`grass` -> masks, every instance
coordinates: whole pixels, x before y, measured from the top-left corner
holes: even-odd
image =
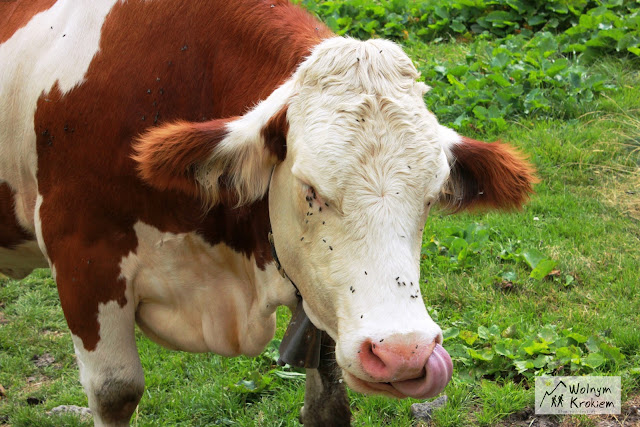
[[[522,211],[509,213],[469,213],[450,215],[437,211],[427,221],[423,239],[445,238],[449,227],[463,227],[479,222],[489,229],[490,241],[463,269],[439,264],[423,259],[423,299],[443,329],[454,327],[474,331],[480,326],[498,325],[501,331],[512,326],[516,338],[549,324],[560,329],[570,328],[583,335],[602,334],[626,357],[621,363],[609,363],[592,371],[596,374],[622,375],[624,400],[640,394],[639,370],[640,362],[640,300],[638,294],[640,242],[640,74],[637,60],[618,58],[606,58],[588,67],[609,77],[608,83],[617,88],[580,105],[578,117],[568,120],[530,118],[525,116],[505,117],[507,127],[499,131],[489,128],[470,135],[479,139],[511,141],[531,156],[541,179],[534,196]],[[284,426],[295,425],[304,394],[304,379],[281,379],[269,372],[275,367],[269,353],[254,359],[243,358],[227,359],[213,355],[166,351],[138,333],[138,345],[146,380],[145,394],[132,420],[133,426],[192,425]],[[51,417],[45,413],[57,405],[88,405],[79,382],[73,348],[59,304],[54,283],[48,270],[39,270],[22,281],[0,279],[0,426],[92,425],[73,415]],[[445,391],[449,399],[447,405],[434,413],[433,425],[439,426],[507,424],[510,415],[532,408],[534,391],[526,379],[483,378],[469,383],[463,375],[470,367],[456,362],[453,380]],[[399,401],[350,393],[355,425],[407,426],[417,423],[411,419],[410,406],[415,400]],[[535,248],[557,262],[558,275],[539,281],[528,278],[529,268],[523,264],[498,258],[501,248]],[[419,68],[433,59],[453,64],[465,61],[469,44],[452,42],[427,45],[409,40],[405,47]],[[233,385],[252,376],[273,378],[270,386],[260,393],[241,393]],[[571,425],[593,425],[593,421],[585,416],[565,419]],[[288,316],[286,309],[280,309],[278,336],[282,335]],[[517,277],[506,287],[500,277],[507,270]],[[35,365],[46,352],[53,358],[52,364]],[[565,287],[566,274],[576,279]]]

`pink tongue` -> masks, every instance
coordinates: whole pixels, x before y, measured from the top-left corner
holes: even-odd
[[[436,344],[435,348],[428,359],[425,367],[426,375],[420,378],[390,383],[394,388],[401,393],[407,396],[415,398],[422,399],[433,397],[442,392],[450,380],[452,376],[453,367],[451,358],[444,348],[440,344]]]

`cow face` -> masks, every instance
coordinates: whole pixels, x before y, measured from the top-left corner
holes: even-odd
[[[359,41],[335,37],[320,43],[286,83],[244,116],[200,124],[177,123],[157,129],[141,138],[136,150],[142,176],[155,187],[191,191],[213,204],[224,200],[225,189],[234,189],[239,204],[259,199],[269,190],[269,209],[275,245],[281,264],[300,290],[309,319],[336,340],[336,358],[349,385],[356,390],[394,396],[424,398],[440,393],[451,377],[452,362],[442,345],[442,334],[425,309],[419,286],[419,260],[423,227],[432,204],[443,200],[457,209],[478,205],[504,208],[521,205],[534,181],[529,166],[512,150],[502,144],[487,144],[465,139],[441,125],[426,108],[422,97],[428,88],[417,80],[418,74],[408,57],[393,43],[381,40]]]
[[[422,97],[427,87],[415,81],[418,75],[409,59],[396,45],[384,41],[360,42],[335,39],[320,45],[298,72],[294,94],[288,102],[287,157],[275,168],[269,194],[272,227],[278,255],[288,275],[299,286],[307,313],[314,324],[329,333],[336,342],[336,357],[352,387],[363,391],[382,390],[395,395],[424,396],[439,393],[451,374],[450,359],[439,345],[443,361],[433,367],[437,382],[409,385],[406,380],[424,376],[426,363],[435,346],[443,341],[441,331],[428,315],[420,293],[419,278],[419,260],[422,232],[430,206],[436,200],[449,175],[449,166],[442,139],[451,133],[442,131],[434,116],[426,110]],[[399,389],[379,382],[405,383]]]

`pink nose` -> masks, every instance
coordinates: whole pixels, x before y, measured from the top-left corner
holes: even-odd
[[[392,336],[376,341],[366,340],[361,344],[359,354],[362,369],[372,382],[387,383],[402,395],[421,399],[435,396],[444,390],[452,376],[453,367],[451,358],[443,347],[434,340],[427,344],[422,341],[410,343],[405,336]]]
[[[363,371],[370,376],[373,381],[380,382],[392,382],[415,378],[424,375],[425,365],[435,346],[435,340],[428,344],[415,342],[407,342],[403,336],[392,336],[376,341],[366,340],[361,344],[359,355]]]

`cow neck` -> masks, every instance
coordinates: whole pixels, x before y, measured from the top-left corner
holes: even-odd
[[[287,280],[292,284],[296,291],[296,296],[300,301],[302,298],[300,291],[295,283],[287,274],[278,257],[275,245],[274,240],[272,229],[270,215],[270,211],[268,214],[269,220],[268,239],[270,246],[273,259],[275,263],[277,269],[281,276]],[[269,181],[267,192],[270,190],[274,172],[275,170],[275,165],[272,169]],[[268,205],[266,209],[269,209]]]
[[[282,366],[286,364],[296,367],[300,367],[308,369],[317,369],[319,365],[322,336],[324,332],[318,329],[309,319],[304,310],[302,296],[296,284],[287,274],[278,257],[275,246],[270,217],[269,214],[269,224],[268,239],[271,249],[272,256],[278,271],[283,278],[289,281],[296,290],[297,304],[296,308],[292,311],[292,317],[279,347],[279,355],[278,364]],[[272,170],[269,182],[270,189],[275,167]]]

